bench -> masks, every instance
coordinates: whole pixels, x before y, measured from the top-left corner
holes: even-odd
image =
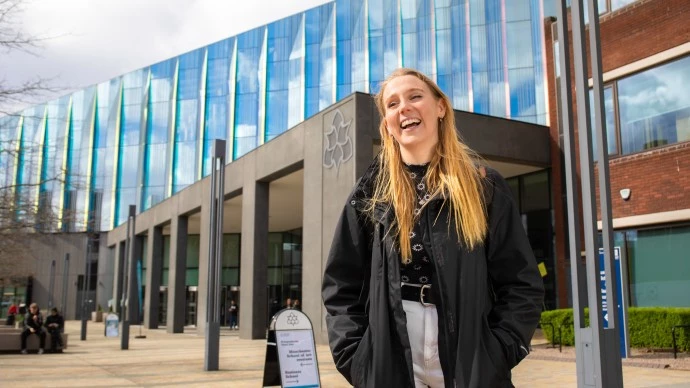
[[[18,329],[7,328],[7,329],[0,330],[0,351],[14,351],[19,352],[21,349],[21,334],[22,330]],[[39,350],[40,341],[39,337],[35,335],[30,335],[27,340],[27,350]],[[45,350],[49,350],[51,345],[51,333],[46,332]],[[68,348],[68,334],[62,332],[63,350]]]

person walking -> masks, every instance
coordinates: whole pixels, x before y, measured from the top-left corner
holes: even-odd
[[[544,292],[543,284],[516,205],[507,182],[494,170],[476,165],[478,157],[459,137],[450,100],[429,77],[413,69],[397,69],[382,85],[375,99],[381,118],[379,129],[383,149],[348,197],[336,229],[324,272],[322,290],[330,347],[337,369],[354,387],[512,387],[511,369],[528,355],[530,340],[539,321]]]
[[[238,324],[237,320],[238,314],[238,307],[235,301],[231,299],[230,305],[228,309],[229,317],[229,325],[230,329],[238,330]]]

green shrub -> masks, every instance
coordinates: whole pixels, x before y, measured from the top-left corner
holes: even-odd
[[[629,307],[628,312],[628,323],[631,348],[672,348],[671,328],[676,325],[690,325],[690,308],[646,307]],[[548,323],[553,324],[556,334],[555,343],[559,343],[558,338],[558,331],[560,326],[562,333],[561,344],[573,346],[574,342],[574,333],[572,309],[561,309],[542,312],[541,327],[548,341],[554,343],[552,328]],[[679,350],[690,351],[690,328],[676,330],[676,342]],[[588,309],[585,309],[585,325],[589,325]]]

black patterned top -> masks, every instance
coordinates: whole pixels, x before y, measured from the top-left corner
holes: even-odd
[[[417,284],[432,284],[433,265],[430,256],[424,247],[423,242],[424,224],[425,220],[418,216],[421,212],[422,207],[430,198],[424,179],[429,164],[424,165],[406,165],[406,168],[415,185],[416,192],[415,207],[414,213],[415,217],[414,225],[410,234],[411,258],[401,266],[401,281],[406,283]]]

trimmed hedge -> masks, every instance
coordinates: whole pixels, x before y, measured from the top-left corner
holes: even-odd
[[[628,323],[631,347],[636,348],[672,348],[672,341],[671,328],[676,325],[690,325],[690,308],[644,307],[628,307]],[[552,343],[558,343],[558,330],[561,326],[562,333],[561,344],[570,346],[574,345],[573,309],[561,309],[541,312],[541,327],[548,341]],[[684,329],[676,329],[676,342],[679,351],[690,351],[690,328]],[[588,309],[585,309],[585,325],[589,325]],[[553,324],[556,334],[555,342],[551,328],[547,323]]]

